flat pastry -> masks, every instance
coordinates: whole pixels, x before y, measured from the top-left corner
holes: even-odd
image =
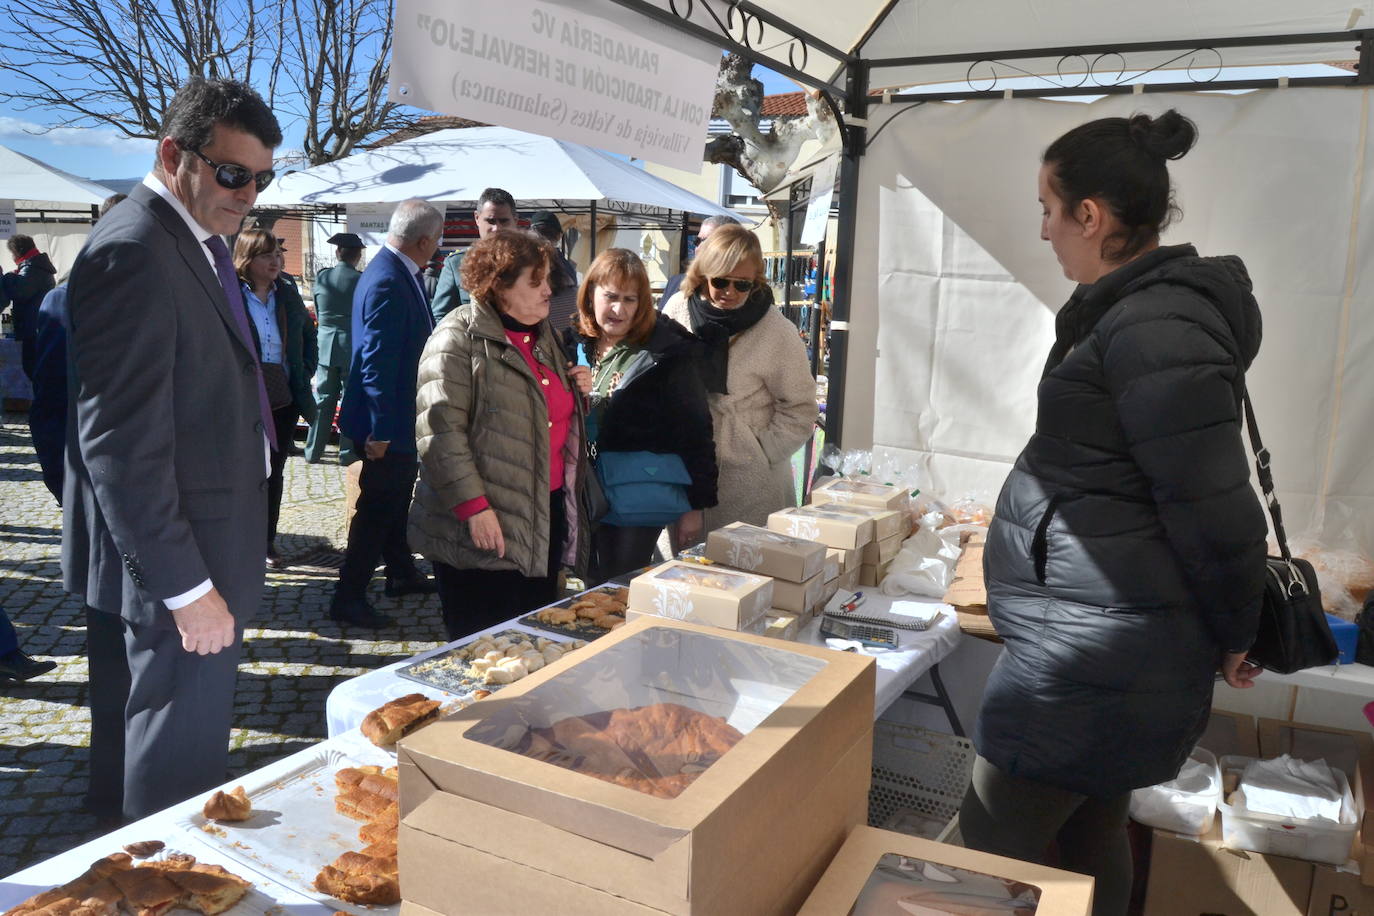
[[[237,822],[247,820],[252,814],[251,803],[242,786],[238,786],[230,793],[216,791],[206,802],[203,808],[203,815],[208,819],[225,822]]]
[[[251,886],[249,882],[216,865],[198,864],[193,856],[178,853],[159,861],[133,866],[130,854],[120,852],[96,861],[84,874],[62,886],[37,894],[10,910],[4,916],[117,916],[122,911],[133,916],[158,916],[178,907],[196,910],[209,916],[217,916],[236,904]]]
[[[377,746],[391,746],[403,736],[436,719],[441,704],[418,693],[413,693],[391,701],[369,713],[361,724],[361,732]]]

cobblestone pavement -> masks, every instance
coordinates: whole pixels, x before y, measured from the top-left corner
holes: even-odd
[[[60,568],[61,514],[42,482],[23,413],[5,413],[0,428],[0,601],[18,630],[21,647],[30,654],[59,662],[53,673],[22,685],[0,686],[0,877],[98,836],[93,819],[79,810],[85,788],[89,738],[84,618],[80,601],[62,592]],[[321,567],[301,567],[268,573],[257,628],[248,629],[239,674],[230,766],[237,776],[325,738],[325,699],[336,683],[432,647],[445,640],[437,596],[383,597],[379,577],[371,597],[375,607],[399,621],[377,639],[363,638],[355,628],[345,631],[328,619],[327,607],[336,573]],[[287,557],[302,557],[343,547],[343,472],[332,448],[319,465],[308,465],[298,456],[288,460],[278,546]]]

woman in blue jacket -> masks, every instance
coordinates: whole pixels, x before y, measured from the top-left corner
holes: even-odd
[[[1175,212],[1166,161],[1184,156],[1197,138],[1193,123],[1173,110],[1158,117],[1106,118],[1073,128],[1047,148],[1039,178],[1043,231],[1068,278],[1080,284],[1056,317],[1056,339],[1039,386],[1036,430],[1002,487],[984,556],[989,613],[1005,646],[988,683],[974,738],[979,755],[959,819],[968,846],[1037,862],[1057,840],[1062,868],[1095,876],[1094,914],[1125,914],[1132,881],[1126,829],[1129,791],[1174,778],[1206,724],[1217,670],[1235,687],[1250,686],[1255,671],[1242,663],[1255,634],[1263,587],[1266,523],[1249,481],[1249,465],[1242,439],[1240,400],[1245,372],[1260,347],[1260,315],[1245,268],[1236,257],[1202,258],[1191,245],[1161,246],[1158,238]]]

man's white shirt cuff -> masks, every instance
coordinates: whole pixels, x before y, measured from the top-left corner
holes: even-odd
[[[211,579],[207,579],[193,588],[181,594],[164,600],[165,604],[169,610],[176,610],[188,605],[207,594],[213,587]]]

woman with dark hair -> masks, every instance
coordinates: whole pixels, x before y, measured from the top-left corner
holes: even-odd
[[[55,285],[56,269],[47,255],[38,249],[33,238],[23,234],[15,234],[7,240],[6,247],[16,266],[14,270],[0,277],[0,313],[13,302],[12,315],[15,337],[21,344],[21,366],[26,377],[33,381],[37,352],[38,311],[45,296]]]
[[[1159,117],[1105,118],[1070,130],[1046,150],[1039,178],[1042,230],[1068,278],[1080,284],[1056,318],[1056,338],[1039,387],[1036,431],[1015,463],[1000,494],[985,553],[988,607],[1005,647],[988,682],[974,738],[978,756],[960,815],[961,833],[970,847],[1037,862],[1057,840],[1061,867],[1095,877],[1094,914],[1125,914],[1131,885],[1131,861],[1126,832],[1129,792],[1174,778],[1207,724],[1216,671],[1232,686],[1250,687],[1256,671],[1242,662],[1255,634],[1263,586],[1266,524],[1249,479],[1240,408],[1244,374],[1260,347],[1260,314],[1243,264],[1235,257],[1204,258],[1190,245],[1160,246],[1159,236],[1176,212],[1166,163],[1188,152],[1197,137],[1193,123],[1172,109]]]
[[[797,328],[774,307],[771,292],[764,281],[764,267],[759,239],[743,225],[718,226],[698,250],[679,291],[664,305],[663,312],[702,338],[704,351],[699,364],[709,396],[719,468],[718,506],[705,512],[704,530],[709,531],[736,521],[765,526],[769,513],[795,504],[798,497],[790,459],[812,437],[818,413],[814,378]]]
[[[265,229],[244,229],[236,240],[233,256],[254,334],[274,422],[277,447],[271,454],[268,487],[268,523],[266,554],[268,564],[277,569],[287,565],[274,546],[283,490],[284,466],[289,455],[298,417],[313,423],[316,410],[310,382],[318,363],[317,330],[294,284],[282,276],[283,259],[277,238]]]
[[[473,245],[463,258],[462,281],[472,300],[447,314],[426,343],[419,366],[416,431],[421,473],[409,520],[410,544],[433,562],[448,635],[452,640],[557,600],[558,573],[563,565],[583,571],[590,543],[586,522],[578,512],[578,489],[586,476],[582,398],[591,388],[590,370],[568,365],[548,321],[550,246],[534,234],[517,230],[498,230]]]
[[[577,295],[577,318],[570,338],[594,373],[587,434],[595,461],[609,464],[611,457],[642,453],[631,460],[642,464],[668,458],[690,479],[679,494],[687,509],[671,522],[677,542],[691,544],[703,538],[703,509],[715,505],[717,472],[711,417],[706,392],[695,365],[700,342],[676,322],[655,310],[648,274],[640,258],[630,250],[617,248],[604,251],[595,258]],[[603,581],[649,564],[664,524],[635,524],[616,503],[614,489],[608,488],[612,514],[598,526],[594,538],[593,579]]]

